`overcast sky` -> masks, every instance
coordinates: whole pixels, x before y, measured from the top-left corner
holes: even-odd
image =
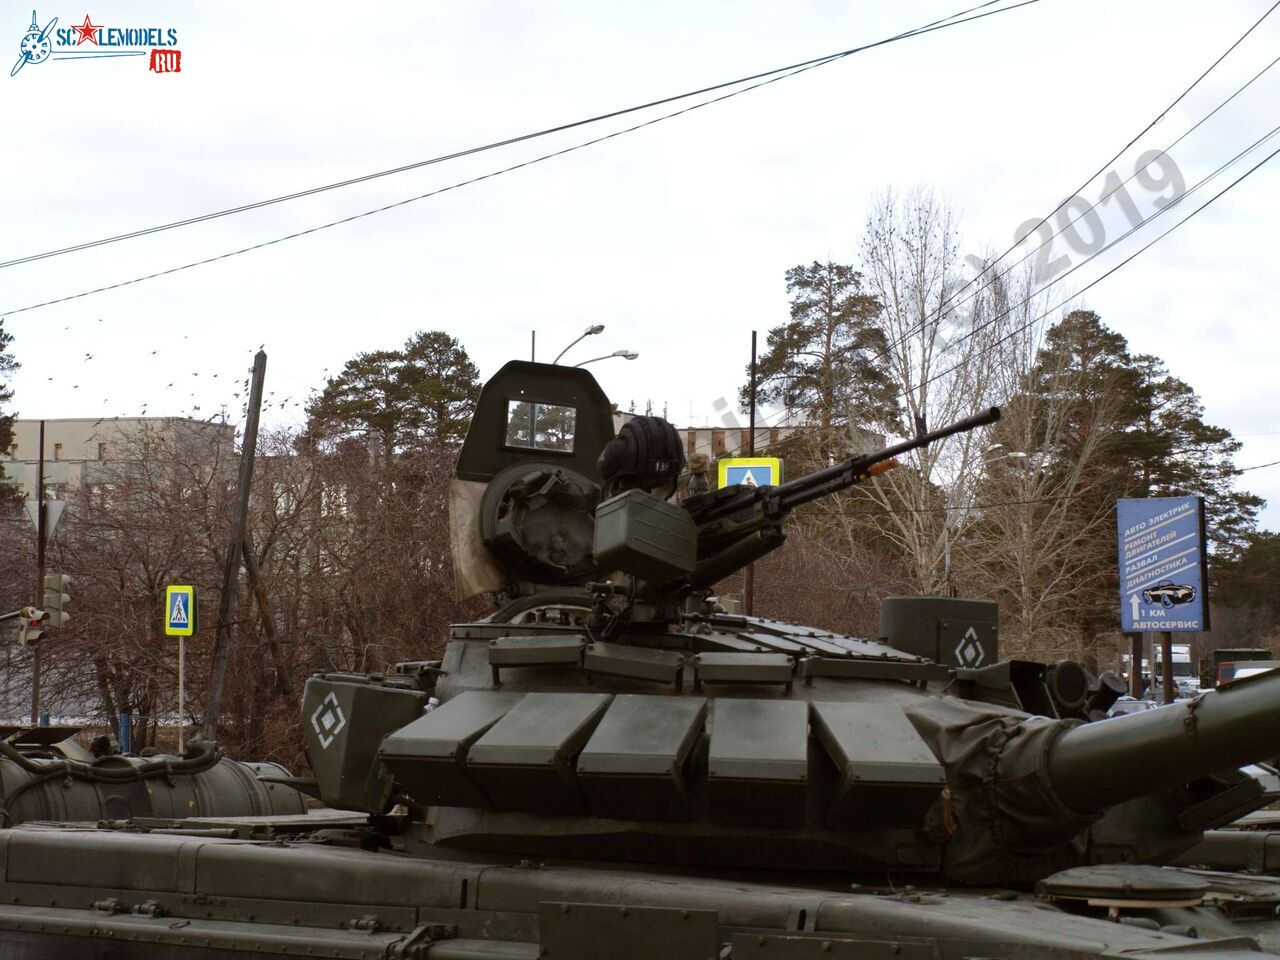
[[[234,392],[260,343],[268,350],[269,423],[301,422],[304,398],[358,351],[396,347],[417,330],[441,328],[460,338],[486,377],[512,356],[528,357],[531,329],[545,361],[592,322],[608,327],[569,355],[578,360],[628,347],[641,355],[592,367],[615,402],[665,405],[676,424],[701,423],[740,385],[753,327],[762,333],[786,319],[785,269],[820,258],[853,263],[869,201],[886,187],[930,186],[962,213],[966,250],[1005,249],[1019,223],[1044,215],[1127,142],[1265,11],[1271,0],[1043,0],[1024,9],[876,49],[599,145],[345,225],[198,268],[34,311],[9,311],[249,246],[498,169],[633,123],[626,119],[168,233],[0,270],[0,308],[23,366],[14,383],[20,416],[155,415],[239,415]],[[855,46],[959,11],[966,0],[757,3],[472,2],[391,4],[142,3],[37,7],[39,22],[176,29],[182,73],[151,74],[147,58],[51,60],[0,78],[7,133],[0,141],[0,261],[380,170]],[[1274,355],[1279,157],[1176,233],[1088,292],[1083,301],[1141,352],[1157,353],[1204,397],[1208,418],[1243,439],[1242,467],[1280,459],[1280,369]],[[1172,152],[1189,185],[1251,143],[1274,125],[1279,66]],[[1275,15],[1114,166],[1123,179],[1142,150],[1166,145],[1280,53],[1280,14]],[[1244,486],[1271,499],[1263,524],[1280,528],[1280,467],[1245,473]],[[31,6],[0,0],[0,39],[16,58]],[[1102,256],[1065,282],[1078,288],[1132,251],[1132,245]],[[1108,238],[1125,229],[1118,203],[1101,209]],[[1134,183],[1135,202],[1150,213],[1154,194]]]

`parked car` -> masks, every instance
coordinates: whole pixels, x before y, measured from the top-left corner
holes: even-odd
[[[1151,700],[1138,699],[1131,696],[1121,696],[1107,713],[1108,717],[1112,717],[1147,711],[1155,708],[1159,705]]]

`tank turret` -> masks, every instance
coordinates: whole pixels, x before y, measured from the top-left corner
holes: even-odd
[[[584,370],[513,361],[486,385],[460,458],[450,506],[458,580],[463,594],[491,593],[499,609],[484,621],[455,625],[444,660],[375,677],[321,676],[308,682],[304,707],[310,753],[326,803],[377,814],[399,801],[413,811],[408,833],[423,846],[728,867],[767,862],[778,867],[935,873],[966,883],[1033,881],[1063,868],[1103,860],[1159,859],[1193,846],[1204,831],[1265,801],[1257,782],[1235,772],[1240,765],[1280,753],[1280,675],[1143,715],[1100,721],[1121,688],[1115,677],[1094,678],[1078,664],[999,660],[997,612],[990,602],[939,597],[889,598],[876,641],[721,611],[712,595],[716,582],[782,543],[786,514],[811,500],[874,478],[908,450],[997,420],[998,409],[774,487],[731,487],[673,499],[685,459],[677,433],[660,418],[633,417],[614,435],[609,402]],[[314,720],[327,712],[343,717],[338,734]]]

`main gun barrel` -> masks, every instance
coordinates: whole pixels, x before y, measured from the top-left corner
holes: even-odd
[[[1091,813],[1121,802],[1255,762],[1280,757],[1280,669],[1233,682],[1195,698],[1145,712],[1089,723],[1067,730],[1054,741],[1048,756],[1048,775],[1060,800],[1081,813]]]

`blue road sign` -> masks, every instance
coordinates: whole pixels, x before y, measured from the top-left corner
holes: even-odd
[[[773,485],[772,478],[772,471],[765,467],[729,467],[726,471],[727,485],[739,485],[758,486]]]
[[[1126,632],[1197,632],[1209,629],[1204,511],[1203,498],[1196,496],[1117,500],[1121,617],[1122,630]]]
[[[776,485],[781,483],[781,462],[779,458],[771,457],[741,457],[737,458],[725,458],[719,461],[719,487],[725,487],[735,485],[758,486]]]
[[[171,585],[166,588],[165,605],[165,631],[167,635],[187,637],[194,635],[196,628],[196,606],[195,587],[188,585]]]

